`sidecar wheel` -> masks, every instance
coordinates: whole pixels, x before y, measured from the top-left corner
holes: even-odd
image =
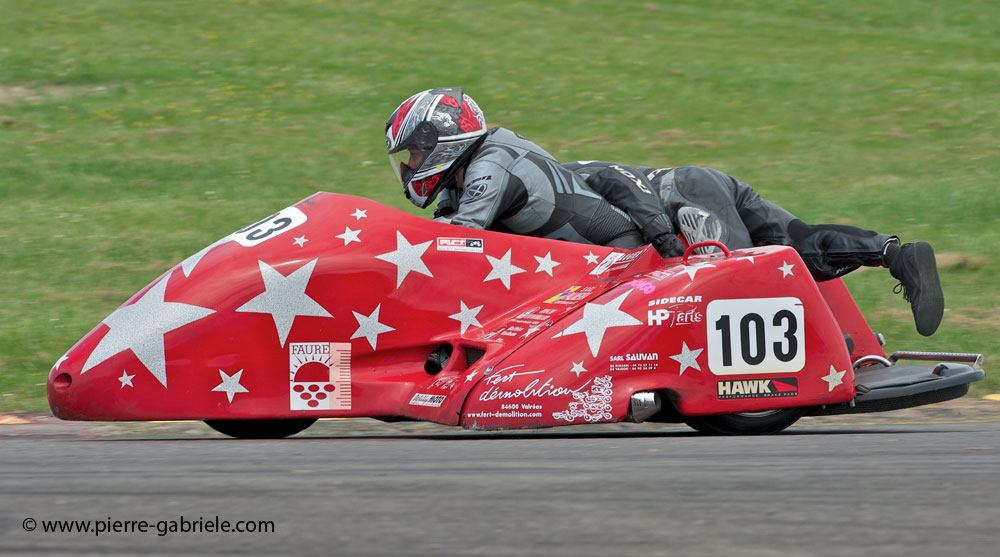
[[[684,420],[689,426],[704,434],[715,435],[760,435],[778,433],[794,423],[805,413],[806,408],[785,408],[765,411],[718,415],[688,417]]]
[[[206,425],[219,432],[240,439],[278,439],[287,437],[303,431],[315,422],[316,418],[297,418],[295,419],[226,420],[205,420]]]

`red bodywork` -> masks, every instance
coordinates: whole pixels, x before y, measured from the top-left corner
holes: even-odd
[[[854,375],[842,331],[856,340],[855,356],[884,353],[840,280],[816,285],[794,249],[772,246],[662,260],[651,247],[631,251],[469,229],[424,219],[355,196],[319,193],[207,247],[158,278],[81,339],[50,371],[47,394],[55,416],[77,420],[250,419],[305,417],[403,417],[486,429],[540,427],[625,420],[633,392],[665,392],[682,415],[714,414],[839,403],[854,399]],[[443,344],[454,348],[445,367],[433,375],[424,369],[428,355]]]

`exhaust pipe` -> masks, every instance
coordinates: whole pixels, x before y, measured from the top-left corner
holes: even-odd
[[[637,423],[643,422],[653,416],[661,410],[661,401],[659,393],[655,392],[637,392],[632,395],[630,402],[630,406],[628,420]]]

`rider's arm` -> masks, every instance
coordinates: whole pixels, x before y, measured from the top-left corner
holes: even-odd
[[[613,164],[600,169],[587,177],[587,185],[618,208],[626,212],[639,229],[645,241],[653,245],[663,258],[683,255],[684,247],[677,236],[670,219],[663,207],[650,182],[636,169]]]
[[[511,201],[507,195],[511,180],[518,179],[509,173],[506,168],[490,161],[475,161],[466,168],[465,179],[457,210],[452,216],[451,223],[457,225],[480,229],[490,229],[500,215],[504,214]]]

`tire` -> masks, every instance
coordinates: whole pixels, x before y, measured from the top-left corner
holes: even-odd
[[[699,432],[710,435],[761,435],[772,434],[782,431],[796,422],[805,412],[807,408],[786,408],[773,410],[732,414],[697,416],[685,418],[685,423]]]
[[[264,419],[232,420],[205,420],[206,425],[219,432],[240,439],[278,439],[287,437],[303,431],[315,422],[316,418],[297,418],[293,419]]]

